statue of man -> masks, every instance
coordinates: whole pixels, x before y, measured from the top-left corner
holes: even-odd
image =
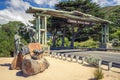
[[[28,26],[27,29],[28,34],[29,32],[30,42],[36,42],[35,33],[36,35],[36,30],[33,28]]]
[[[19,52],[19,44],[21,43],[20,40],[21,37],[17,34],[19,33],[17,31],[14,36],[14,40],[15,50],[15,54],[18,54]]]

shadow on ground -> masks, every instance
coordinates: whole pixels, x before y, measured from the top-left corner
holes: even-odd
[[[23,77],[27,78],[28,76],[24,74],[23,73],[22,71],[18,71],[16,74],[16,76]]]
[[[91,78],[88,80],[98,80],[95,78]]]
[[[4,64],[0,64],[0,66],[8,67],[9,71],[10,70],[11,64],[10,63],[6,63]]]
[[[3,66],[10,67],[11,64],[10,63],[6,63],[4,64],[0,64],[0,66]]]

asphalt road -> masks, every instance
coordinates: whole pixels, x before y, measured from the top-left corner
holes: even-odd
[[[100,51],[92,51],[77,49],[69,49],[67,50],[54,50],[55,52],[63,54],[67,54],[78,55],[82,57],[91,55],[94,56],[99,57],[105,62],[111,62],[119,64],[118,66],[120,67],[120,53],[118,52],[114,52]]]

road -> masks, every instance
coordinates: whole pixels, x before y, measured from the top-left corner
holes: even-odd
[[[55,52],[63,54],[63,53],[66,54],[78,55],[82,57],[89,56],[90,55],[94,56],[99,57],[105,62],[108,61],[106,62],[111,62],[119,64],[119,68],[120,66],[120,53],[118,52],[114,52],[100,51],[91,51],[87,50],[75,49],[70,49],[66,50],[54,50]]]

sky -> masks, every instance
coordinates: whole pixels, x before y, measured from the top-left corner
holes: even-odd
[[[30,26],[29,20],[33,20],[35,18],[31,15],[33,14],[29,14],[25,12],[30,6],[33,7],[31,6],[42,8],[50,8],[54,9],[54,5],[60,2],[61,1],[68,1],[66,0],[0,0],[0,24],[4,24],[9,22],[10,21],[20,21],[24,23],[26,25],[28,25],[29,24]],[[120,5],[120,0],[92,0],[92,2],[94,2],[100,5],[101,7],[110,6]]]

